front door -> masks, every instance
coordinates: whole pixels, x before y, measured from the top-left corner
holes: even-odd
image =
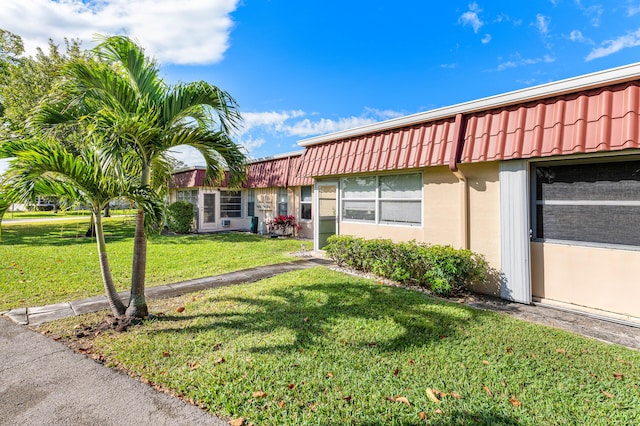
[[[315,241],[315,250],[321,250],[326,246],[328,237],[337,234],[338,228],[337,222],[338,200],[338,182],[332,181],[330,182],[316,182],[317,206],[317,217],[314,242]]]

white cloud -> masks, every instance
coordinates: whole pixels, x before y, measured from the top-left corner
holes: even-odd
[[[493,37],[489,34],[487,34],[481,39],[482,44],[487,44],[491,42],[492,38]]]
[[[550,18],[545,16],[541,14],[537,14],[536,16],[536,20],[535,25],[539,32],[544,35],[548,34],[549,30],[549,26]]]
[[[322,118],[318,120],[312,121],[308,119],[304,119],[284,128],[289,136],[303,137],[330,133],[370,124],[379,121],[372,118],[360,117],[353,117],[340,118],[336,120]]]
[[[366,107],[362,115],[334,119],[328,118],[322,118],[314,119],[306,118],[308,114],[300,110],[286,111],[248,112],[242,114],[244,119],[243,127],[238,133],[240,138],[244,139],[246,135],[251,138],[258,132],[264,132],[279,137],[304,137],[340,131],[404,115],[403,113],[391,110],[382,110]]]
[[[628,17],[631,17],[639,13],[640,13],[640,5],[636,6],[634,5],[630,5],[628,8],[627,13]]]
[[[589,6],[584,6],[581,0],[573,0],[579,10],[587,17],[591,18],[591,23],[594,27],[598,27],[600,24],[600,18],[604,12],[604,8],[600,5],[596,4]]]
[[[446,69],[453,69],[457,68],[458,64],[456,63],[451,63],[447,64],[441,64],[440,67]]]
[[[589,53],[585,59],[587,61],[608,56],[626,48],[640,46],[640,28],[637,30],[612,40],[607,40],[602,43],[601,46],[594,49]]]
[[[163,63],[186,64],[206,64],[220,61],[229,46],[229,34],[233,25],[230,15],[236,8],[239,0],[184,0],[177,2],[170,0],[99,0],[95,1],[71,0],[2,0],[2,13],[0,17],[0,27],[20,35],[23,39],[28,54],[33,54],[37,46],[46,47],[49,38],[60,44],[65,37],[83,40],[85,48],[92,45],[95,34],[126,34],[141,43],[149,54]]]
[[[569,37],[571,41],[574,41],[581,42],[585,40],[584,36],[581,31],[577,30],[572,30],[569,36]]]
[[[476,2],[469,4],[469,10],[461,15],[459,19],[463,26],[469,25],[473,27],[474,33],[478,33],[479,29],[483,26],[484,22],[480,19],[479,14],[482,10],[478,6]]]
[[[245,137],[240,140],[239,143],[248,153],[252,153],[257,149],[263,146],[267,141],[263,138],[254,138],[250,136],[249,137]]]
[[[521,66],[532,65],[542,63],[551,63],[555,62],[555,58],[549,55],[545,55],[541,57],[535,58],[523,58],[517,53],[512,60],[507,61],[500,63],[496,69],[498,71],[503,71],[507,69],[514,68]]]

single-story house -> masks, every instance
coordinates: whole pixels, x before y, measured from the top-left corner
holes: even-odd
[[[225,230],[250,230],[252,217],[256,217],[258,222],[258,231],[264,232],[268,223],[277,216],[294,216],[299,226],[295,231],[298,236],[309,238],[313,237],[312,179],[297,177],[302,151],[251,161],[249,165],[246,182],[241,190],[230,190],[223,182],[220,186],[212,187],[205,185],[205,167],[190,167],[176,171],[169,183],[169,203],[181,200],[190,201],[195,206],[195,228],[197,232],[209,232]]]
[[[343,234],[400,241],[414,240],[470,249],[484,255],[502,277],[494,283],[475,290],[518,302],[547,304],[630,322],[640,322],[640,108],[640,63],[625,66],[299,141],[304,149],[297,176],[314,179],[314,248],[322,250],[329,235]]]

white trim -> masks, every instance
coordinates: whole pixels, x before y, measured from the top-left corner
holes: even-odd
[[[532,299],[530,264],[529,208],[529,185],[528,164],[526,160],[500,161],[499,177],[500,187],[500,228],[502,277],[501,282],[501,298],[513,301],[530,304]]]
[[[416,124],[454,116],[460,113],[468,113],[511,105],[553,96],[620,83],[636,80],[640,78],[640,62],[557,81],[462,103],[415,114],[357,127],[337,132],[300,140],[297,145],[304,147],[347,138]]]
[[[580,206],[616,206],[635,207],[640,206],[640,201],[636,200],[537,200],[536,203],[538,205],[557,205],[561,206],[565,205]]]

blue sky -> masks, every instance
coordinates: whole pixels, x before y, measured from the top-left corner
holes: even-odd
[[[49,38],[59,42],[65,37],[82,39],[84,47],[91,47],[93,33],[126,33],[138,40],[159,62],[167,82],[206,80],[230,92],[238,101],[245,119],[243,129],[234,137],[254,159],[299,149],[296,142],[305,138],[545,83],[640,61],[640,0],[539,0],[527,2],[501,1],[382,1],[180,0],[108,0],[92,1],[70,0],[3,0],[0,26],[24,37],[29,52]],[[200,161],[193,152],[181,152],[178,157],[192,166]]]

